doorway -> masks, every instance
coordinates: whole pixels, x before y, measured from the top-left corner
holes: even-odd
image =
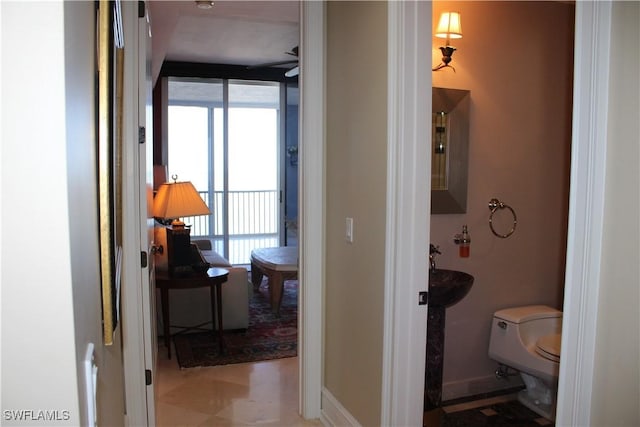
[[[298,90],[296,82],[251,81],[219,78],[177,78],[167,77],[168,125],[167,157],[168,175],[184,176],[193,183],[213,212],[213,216],[184,218],[185,222],[192,226],[192,238],[212,240],[215,251],[224,256],[235,266],[249,264],[250,250],[262,247],[297,246],[298,136]],[[160,353],[160,378],[166,377],[165,373],[175,371],[175,362],[163,361]],[[295,385],[293,404],[297,415],[298,401],[297,380],[285,386]],[[293,372],[297,375],[299,358],[295,358]],[[162,399],[159,399],[158,415],[162,418]],[[283,404],[291,407],[291,392]],[[213,398],[219,394],[217,390],[210,390]],[[291,363],[286,363],[287,369],[291,371]],[[226,371],[234,368],[220,367]]]
[[[193,237],[209,239],[213,244],[214,250],[235,265],[248,265],[252,249],[296,244],[297,206],[297,135],[298,109],[295,83],[217,79],[176,78],[168,77],[168,175],[188,180],[192,182],[211,211],[211,215],[185,218]]]

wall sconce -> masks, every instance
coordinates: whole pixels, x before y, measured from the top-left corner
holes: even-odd
[[[455,68],[448,64],[451,62],[453,53],[456,51],[456,47],[450,46],[450,39],[457,39],[462,38],[461,21],[459,12],[443,12],[440,17],[440,19],[435,33],[435,37],[446,39],[445,46],[440,47],[443,56],[441,64],[431,70],[433,71],[437,71],[443,68],[448,67],[452,68],[455,73]]]

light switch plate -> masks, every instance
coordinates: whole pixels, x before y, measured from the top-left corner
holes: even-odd
[[[346,221],[346,225],[345,238],[348,243],[353,243],[353,219],[347,216]]]
[[[87,410],[87,418],[85,422],[87,426],[96,426],[97,422],[97,389],[98,385],[97,380],[97,374],[98,368],[95,362],[94,347],[94,343],[88,343],[83,363],[84,365],[85,387],[85,402]]]

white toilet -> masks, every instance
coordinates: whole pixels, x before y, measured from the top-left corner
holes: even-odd
[[[560,349],[560,337],[562,325],[562,312],[547,306],[536,305],[505,309],[496,312],[493,317],[489,349],[489,357],[498,362],[519,371],[526,386],[518,395],[519,401],[533,411],[550,420],[555,420],[556,400],[559,367]]]

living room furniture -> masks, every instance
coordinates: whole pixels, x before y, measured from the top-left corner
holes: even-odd
[[[192,255],[190,237],[190,230],[180,218],[204,215],[209,215],[210,211],[191,182],[177,182],[177,175],[172,175],[173,183],[163,183],[159,188],[154,198],[153,205],[153,216],[158,220],[171,221],[171,226],[166,226],[166,244],[164,248],[167,252],[168,269],[170,273],[178,273],[191,270]]]
[[[234,267],[223,257],[213,250],[209,240],[200,239],[193,239],[192,243],[197,245],[203,258],[213,267],[220,267],[229,271],[227,283],[222,287],[223,313],[223,326],[225,330],[247,329],[249,322],[249,295],[251,286],[247,269],[243,267]],[[208,289],[204,288],[193,288],[188,291],[176,292],[171,296],[170,315],[172,321],[171,332],[176,332],[180,325],[191,325],[204,323],[210,321],[210,313]],[[161,316],[157,316],[159,324],[158,330],[163,331],[164,327]],[[157,312],[161,314],[160,298],[157,297]]]
[[[223,327],[223,322],[222,285],[227,281],[229,273],[228,270],[216,267],[212,267],[205,272],[196,271],[179,275],[172,275],[162,271],[156,273],[156,286],[161,292],[162,316],[164,328],[164,339],[168,354],[168,358],[171,359],[170,305],[169,290],[180,290],[203,287],[208,287],[210,292],[211,312],[211,323],[217,325],[219,352],[224,352]],[[199,328],[203,324],[187,327],[183,327],[185,330]]]
[[[220,267],[229,271],[228,286],[224,286],[222,290],[224,303],[223,317],[225,328],[229,330],[243,329],[247,329],[249,322],[249,291],[250,283],[247,269],[244,267],[232,266],[228,260],[212,249],[211,241],[207,239],[201,240],[192,240],[199,248],[204,259],[213,267]]]
[[[262,281],[262,276],[267,276],[271,307],[273,313],[278,317],[283,294],[284,280],[297,279],[298,269],[298,248],[294,246],[287,247],[263,248],[251,250],[251,280],[255,291],[257,291]]]

